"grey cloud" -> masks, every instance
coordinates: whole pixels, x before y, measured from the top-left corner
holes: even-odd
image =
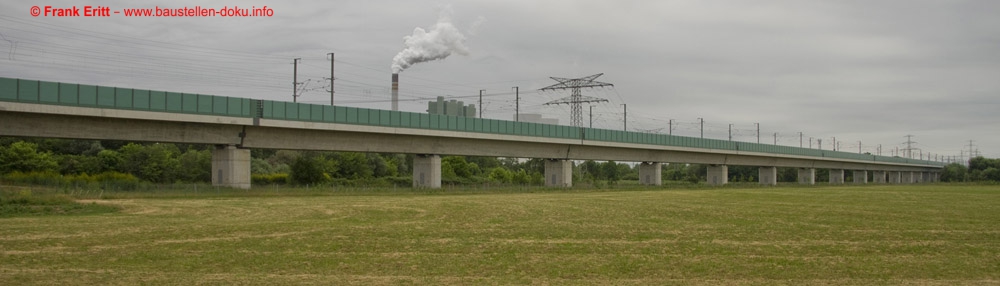
[[[702,116],[715,128],[708,133],[718,137],[730,122],[746,128],[760,121],[765,133],[797,134],[800,130],[811,136],[896,146],[905,134],[914,134],[928,152],[956,154],[966,140],[975,139],[983,150],[1000,146],[1000,134],[983,130],[1000,123],[1000,83],[1000,16],[1000,2],[987,0],[949,1],[912,0],[868,1],[821,1],[771,0],[755,1],[453,1],[455,26],[469,27],[481,16],[489,20],[467,39],[470,55],[414,66],[402,76],[403,93],[414,99],[436,95],[473,95],[483,88],[493,93],[508,93],[514,85],[526,92],[550,84],[549,76],[572,77],[604,72],[603,80],[615,83],[615,92],[595,91],[597,95],[624,99],[633,113],[690,123]],[[120,49],[113,38],[103,46],[67,38],[38,27],[3,21],[0,32],[45,43],[61,42],[97,52],[101,49],[123,53],[124,58],[155,57],[172,66],[193,63],[218,66],[216,70],[194,72],[185,78],[143,71],[146,67],[130,65],[97,73],[57,70],[55,65],[0,62],[0,76],[152,86],[184,86],[194,92],[289,100],[291,57],[305,57],[300,73],[312,79],[327,76],[326,52],[337,52],[342,98],[366,107],[387,108],[381,89],[388,85],[388,63],[403,46],[403,37],[437,20],[438,7],[412,1],[309,1],[292,3],[272,3],[277,17],[254,19],[78,19],[31,18],[24,3],[0,3],[0,11],[20,11],[2,16],[124,36],[121,41],[154,40],[260,56],[256,62],[180,47],[174,55],[154,48]],[[506,119],[513,110],[509,95],[489,97],[487,115]],[[619,106],[608,104],[600,107],[603,126],[614,126]],[[567,118],[563,110],[534,107],[554,117]],[[239,80],[246,69],[269,75]],[[544,102],[547,95],[527,93],[531,102]],[[404,105],[408,110],[421,111],[419,101]],[[664,123],[656,120],[634,124],[655,127]],[[50,5],[73,5],[74,1],[52,0]],[[130,1],[118,1],[108,6],[138,5]],[[322,95],[308,92],[304,98],[318,100]],[[121,70],[141,69],[133,77]],[[221,1],[212,5],[241,4],[234,1]],[[11,27],[29,31],[25,33],[8,32]],[[193,0],[178,5],[199,5]],[[203,74],[206,80],[190,79]]]

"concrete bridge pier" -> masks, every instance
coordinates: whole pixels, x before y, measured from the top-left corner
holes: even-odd
[[[709,165],[707,168],[707,174],[706,179],[708,184],[713,185],[724,185],[728,183],[728,165]]]
[[[233,145],[218,145],[212,151],[211,167],[212,173],[212,185],[214,186],[247,189],[251,188],[251,157],[249,149],[240,149]]]
[[[777,168],[772,166],[773,167],[759,167],[759,183],[762,185],[777,185]]]
[[[886,171],[879,171],[875,170],[877,171],[872,171],[872,182],[876,184],[885,184],[886,182]]]
[[[798,183],[800,184],[815,185],[815,168],[798,168]]]
[[[906,184],[911,184],[915,182],[915,179],[914,172],[901,172],[901,183]]]
[[[435,155],[415,155],[413,163],[413,188],[430,188],[434,189],[441,188],[441,159],[440,155]]]
[[[550,159],[545,161],[544,168],[545,185],[548,187],[572,187],[572,163],[570,160],[558,159]]]
[[[832,184],[844,184],[845,180],[845,173],[843,169],[830,169],[829,172],[829,183]]]
[[[662,185],[662,164],[657,162],[642,162],[639,166],[639,174],[640,180],[643,185],[653,185],[658,186]]]
[[[894,171],[889,171],[888,174],[888,182],[891,184],[898,184],[903,183],[903,181],[902,172]]]
[[[868,178],[868,172],[865,170],[854,170],[853,173],[852,178],[853,176],[853,182],[856,184],[867,184]]]

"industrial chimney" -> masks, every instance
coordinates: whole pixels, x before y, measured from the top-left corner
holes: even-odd
[[[391,92],[392,110],[394,111],[398,111],[398,79],[399,81],[398,73],[393,73],[392,76],[392,83]]]

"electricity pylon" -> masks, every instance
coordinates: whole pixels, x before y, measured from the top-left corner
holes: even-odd
[[[608,102],[608,99],[586,96],[582,96],[580,89],[587,87],[596,87],[613,86],[613,84],[595,81],[593,80],[604,74],[602,73],[585,77],[573,79],[550,77],[550,78],[559,82],[558,83],[539,89],[543,91],[549,91],[571,89],[571,96],[548,102],[544,105],[563,104],[569,104],[571,107],[571,125],[575,127],[582,127],[582,108],[581,104],[585,103],[604,102]]]

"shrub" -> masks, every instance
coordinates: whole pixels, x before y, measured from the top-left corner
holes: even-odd
[[[412,177],[406,176],[407,177],[402,177],[396,176],[398,177],[388,177],[382,178],[392,185],[395,186],[407,186],[412,185]]]
[[[511,183],[513,179],[513,172],[501,167],[497,167],[490,170],[489,175],[488,173],[487,178],[490,182],[497,183]]]
[[[82,174],[76,175],[63,175],[50,171],[43,172],[31,172],[27,173],[15,172],[3,175],[0,180],[14,184],[29,185],[35,185],[66,188],[95,188],[125,190],[137,190],[143,186],[142,181],[130,174],[115,172],[106,172],[95,175]]]
[[[42,172],[53,171],[58,168],[58,164],[51,154],[47,152],[38,152],[38,147],[36,144],[27,142],[15,142],[8,147],[0,146],[0,173],[5,172],[33,172],[40,171]]]
[[[275,174],[252,174],[251,177],[252,184],[259,185],[269,185],[276,184],[283,185],[289,183],[289,175],[284,173],[277,173]]]
[[[30,190],[8,191],[4,190],[0,190],[0,217],[32,216],[39,215],[62,215],[93,214],[113,212],[118,210],[118,207],[98,204],[94,203],[84,204],[74,201],[71,197],[64,194],[35,194]]]
[[[292,163],[290,178],[291,182],[300,185],[314,185],[325,182],[329,180],[329,176],[325,174],[322,166],[323,162],[317,156],[300,156]]]

